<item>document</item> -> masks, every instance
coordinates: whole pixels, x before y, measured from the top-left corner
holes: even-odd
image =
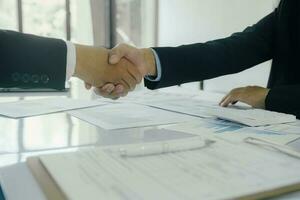
[[[296,121],[296,116],[287,114],[270,111],[259,109],[248,108],[233,106],[226,108],[222,107],[214,108],[207,109],[207,113],[216,117],[243,124],[249,126],[254,127],[270,125],[276,124],[280,124],[294,122]]]
[[[143,90],[141,91],[133,92],[128,94],[128,96],[120,98],[117,102],[129,103],[135,103],[145,105],[152,105],[152,103],[157,102],[166,102],[166,103],[174,101],[185,101],[189,100],[195,96],[196,95],[184,95],[168,93],[156,91],[148,90]],[[116,102],[116,101],[111,100],[110,102]]]
[[[213,116],[207,113],[207,111],[210,107],[215,108],[219,106],[214,102],[205,101],[201,100],[185,99],[186,100],[178,99],[177,100],[169,101],[151,102],[149,105],[154,107],[163,109],[177,112],[186,114],[203,118],[212,118]]]
[[[111,148],[105,150],[98,148],[72,153],[40,156],[40,159],[44,166],[67,197],[68,199],[77,200],[87,199],[94,200],[101,198],[114,200],[115,199],[143,199],[147,200],[160,199],[173,200],[182,199],[193,200],[203,199],[207,200],[224,199],[236,199],[242,197],[250,197],[253,199],[267,197],[280,189],[284,188],[281,192],[286,192],[291,191],[288,186],[294,186],[294,190],[299,188],[300,178],[300,160],[277,152],[255,147],[249,144],[237,145],[233,145],[225,141],[217,140],[216,142],[205,147],[197,149],[172,153],[165,153],[158,155],[147,156],[125,157],[120,154],[120,150]],[[131,145],[130,148],[135,147]]]
[[[1,115],[12,118],[18,118],[34,116],[58,112],[83,108],[103,105],[108,104],[98,101],[82,100],[66,98],[58,97],[60,98],[50,98],[31,100],[25,100],[21,101],[4,103],[0,103],[0,115]]]
[[[300,134],[293,134],[283,131],[279,132],[267,129],[268,128],[260,128],[246,127],[241,125],[226,121],[222,120],[200,120],[202,121],[197,121],[186,123],[179,124],[166,127],[166,129],[185,132],[188,133],[201,136],[210,137],[214,138],[215,137],[220,138],[227,141],[240,143],[244,141],[245,139],[250,137],[259,139],[263,140],[282,145],[285,145],[300,138]]]
[[[300,137],[300,127],[295,125],[294,123],[289,123],[287,124],[280,124],[268,126],[261,127],[257,127],[258,130],[263,130],[270,131],[276,133],[294,134],[298,134]]]
[[[113,104],[90,108],[73,111],[69,111],[68,113],[75,117],[105,129],[119,129],[140,127],[153,126],[167,124],[172,124],[176,123],[189,121],[194,118],[188,116],[176,113],[154,108],[147,106],[128,103],[123,103],[121,104]]]
[[[300,128],[300,120],[295,121],[297,122],[289,123],[289,125],[294,126]]]
[[[226,108],[219,106],[216,102],[212,102],[200,100],[190,99],[192,100],[184,101],[180,100],[176,101],[166,102],[154,102],[150,104],[155,107],[187,114],[204,118],[214,118],[212,117],[223,119],[253,127],[258,126],[264,126],[268,125],[288,123],[296,121],[296,116],[282,113],[268,111],[260,109],[254,109],[247,106],[233,106]]]

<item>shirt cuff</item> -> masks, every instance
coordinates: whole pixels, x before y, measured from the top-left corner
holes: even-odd
[[[159,82],[161,79],[162,73],[162,69],[160,60],[155,50],[154,49],[150,49],[152,50],[155,57],[156,67],[157,75],[156,77],[150,76],[145,76],[145,80],[146,79],[149,81],[155,82]]]
[[[66,72],[66,81],[70,79],[73,75],[75,71],[76,61],[76,49],[74,44],[68,41],[66,41],[67,51],[67,55]]]

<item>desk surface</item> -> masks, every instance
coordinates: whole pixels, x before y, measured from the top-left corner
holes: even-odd
[[[139,128],[108,131],[95,126],[64,113],[56,113],[54,114],[32,117],[21,119],[11,119],[3,117],[0,117],[0,125],[1,129],[0,134],[0,167],[2,167],[18,163],[25,161],[28,156],[37,155],[47,153],[59,152],[80,147],[99,146],[126,144],[165,140],[186,137],[185,135],[179,134],[168,134],[167,132],[163,134],[159,134],[155,131],[156,127]],[[81,89],[80,91],[73,89],[67,93],[46,93],[42,94],[38,93],[28,94],[23,93],[15,94],[0,94],[0,102],[11,101],[44,97],[55,96],[66,96],[74,98],[86,98],[91,99],[94,95],[90,92],[85,91]],[[300,140],[291,143],[290,145],[300,151]],[[292,197],[286,196],[278,199],[291,199]],[[300,194],[295,196],[298,200],[300,198]]]

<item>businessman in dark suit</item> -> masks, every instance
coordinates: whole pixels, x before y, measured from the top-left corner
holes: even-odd
[[[278,8],[273,12],[261,20],[256,24],[247,28],[242,32],[234,34],[227,38],[207,42],[176,47],[167,47],[148,49],[139,49],[123,44],[116,47],[110,52],[110,63],[117,63],[123,56],[145,71],[144,75],[148,75],[145,80],[145,85],[151,89],[155,89],[194,81],[198,81],[212,78],[228,74],[237,73],[250,68],[258,64],[271,59],[273,60],[267,89],[255,86],[234,89],[220,101],[220,105],[225,106],[238,101],[244,102],[254,107],[270,110],[294,114],[300,119],[300,64],[299,60],[300,56],[300,2],[296,0],[282,0]],[[117,98],[116,93],[111,94],[106,89],[108,85],[98,89],[100,94],[109,97]],[[123,90],[123,94],[128,92],[118,84],[113,87]]]
[[[65,81],[73,76],[80,78],[86,82],[96,87],[100,87],[107,83],[119,84],[130,90],[134,89],[135,85],[141,81],[142,77],[136,67],[131,64],[124,59],[117,65],[108,65],[108,49],[73,44],[59,39],[42,37],[10,31],[0,30],[0,88],[44,88],[61,90],[65,88]]]

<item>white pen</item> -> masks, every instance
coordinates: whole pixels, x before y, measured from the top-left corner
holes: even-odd
[[[194,139],[185,140],[171,141],[148,144],[145,144],[133,146],[122,148],[119,149],[120,153],[121,156],[125,157],[129,157],[146,156],[162,154],[167,153],[172,153],[184,151],[194,150],[204,148],[215,142],[216,141],[205,139],[205,140],[197,138],[192,138]]]
[[[280,145],[276,144],[270,142],[255,138],[249,137],[244,140],[245,142],[250,144],[257,145],[263,147],[267,147],[272,148],[284,154],[295,158],[300,159],[300,153],[287,146]]]

